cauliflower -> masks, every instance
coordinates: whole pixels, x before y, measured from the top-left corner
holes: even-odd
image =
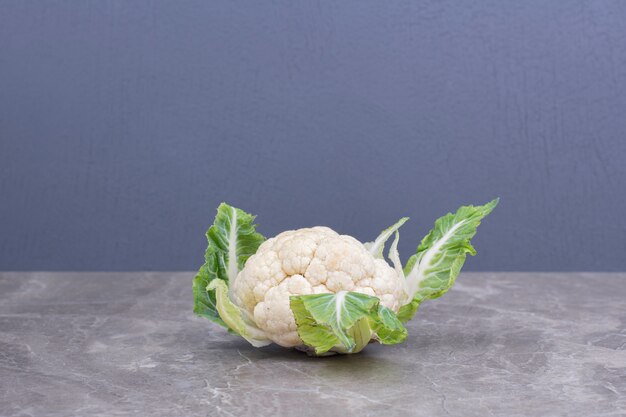
[[[463,206],[454,214],[449,214],[437,220],[433,229],[422,241],[417,250],[403,269],[397,252],[398,230],[409,218],[404,218],[381,233],[376,240],[365,244],[348,235],[341,235],[329,228],[320,226],[287,231],[267,240],[255,231],[254,216],[223,203],[219,208],[214,224],[207,233],[208,247],[205,254],[205,262],[194,279],[194,311],[242,336],[255,346],[264,346],[273,342],[284,347],[294,347],[315,355],[358,352],[372,340],[385,344],[401,343],[408,334],[402,323],[412,318],[422,300],[439,297],[449,289],[459,272],[467,253],[474,255],[475,251],[469,242],[480,222],[497,205],[497,199],[483,206]],[[385,243],[393,234],[395,237],[388,253],[392,266],[383,257]]]

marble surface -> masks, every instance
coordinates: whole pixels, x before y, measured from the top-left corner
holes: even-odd
[[[409,416],[626,416],[626,274],[560,273],[464,273],[445,297],[426,303],[408,327],[410,335],[405,344],[394,346],[371,345],[359,355],[314,358],[275,346],[259,349],[192,314],[191,273],[0,273],[0,416],[278,416]]]

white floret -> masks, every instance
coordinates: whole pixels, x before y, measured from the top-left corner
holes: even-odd
[[[375,259],[364,247],[362,243],[352,237],[338,234],[330,228],[320,226],[284,232],[264,242],[259,248],[256,254],[250,257],[232,285],[232,298],[275,343],[287,347],[303,345],[296,331],[296,325],[289,303],[289,296],[294,295],[333,293],[341,291],[354,291],[378,297],[383,305],[394,311],[398,310],[404,294],[404,279],[382,259]]]

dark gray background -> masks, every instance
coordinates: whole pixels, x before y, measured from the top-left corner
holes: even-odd
[[[468,270],[626,270],[626,1],[344,1],[336,2],[132,1],[4,1],[0,2],[0,270],[189,270],[202,263],[204,235],[219,202],[225,200],[257,214],[262,232],[269,236],[285,229],[324,224],[367,241],[403,214],[413,218],[403,229],[401,248],[405,260],[436,218],[464,203],[483,203],[498,195],[502,204],[484,223],[475,241],[480,256],[468,261]]]

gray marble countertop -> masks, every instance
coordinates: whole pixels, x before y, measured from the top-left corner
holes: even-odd
[[[0,273],[0,416],[286,416],[446,416],[626,416],[626,274],[562,273],[464,273],[445,297],[425,303],[414,320],[408,324],[410,336],[404,344],[392,346],[371,345],[358,355],[314,358],[275,346],[259,349],[192,314],[191,273]]]

